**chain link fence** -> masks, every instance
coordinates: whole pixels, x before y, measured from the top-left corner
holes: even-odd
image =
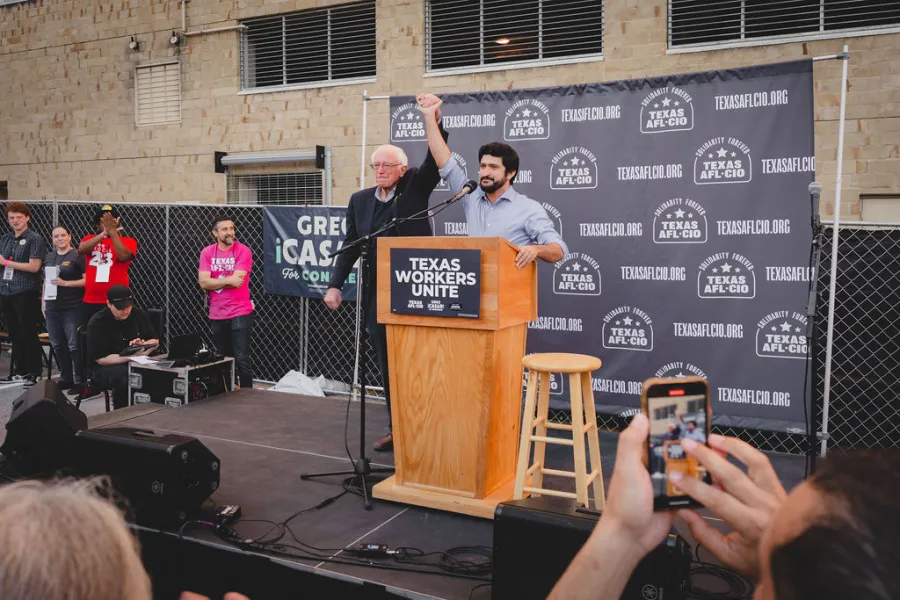
[[[255,304],[255,316],[251,347],[255,378],[265,382],[275,382],[293,368],[313,377],[321,375],[330,380],[347,383],[353,380],[355,337],[355,303],[346,302],[336,311],[329,310],[321,300],[264,293],[262,206],[163,204],[122,203],[118,205],[125,234],[138,240],[138,250],[130,269],[131,286],[138,304],[145,308],[158,308],[164,310],[164,327],[160,335],[166,348],[173,336],[199,332],[207,344],[212,344],[206,295],[196,282],[201,249],[214,242],[211,231],[214,218],[220,214],[233,216],[238,239],[253,250],[255,264],[250,276],[251,296]],[[95,233],[94,214],[97,203],[57,202],[28,202],[31,212],[30,227],[49,243],[52,229],[56,224],[65,225],[71,232],[75,246],[83,236]],[[376,394],[381,391],[381,381],[374,352],[365,340],[365,350],[367,390]]]
[[[320,300],[264,293],[262,206],[230,205],[173,205],[128,203],[118,205],[126,235],[138,239],[138,252],[131,268],[132,287],[140,306],[164,310],[164,330],[160,335],[166,346],[173,336],[200,331],[207,343],[212,344],[205,294],[197,284],[198,259],[202,248],[214,242],[210,232],[215,216],[223,212],[234,217],[239,240],[251,248],[257,260],[249,282],[256,313],[251,347],[256,379],[274,383],[291,369],[343,383],[353,381],[356,303],[345,303],[336,311],[328,310]],[[900,446],[900,404],[894,396],[900,374],[900,225],[848,224],[841,227],[838,264],[828,437],[830,451]],[[815,432],[823,432],[823,406],[828,300],[830,280],[832,229],[825,228],[817,286],[816,335],[812,348],[812,425]],[[57,201],[28,203],[32,212],[31,227],[48,241],[54,224],[67,225],[75,242],[94,231],[93,217],[96,204]],[[740,437],[760,449],[804,455],[819,450],[814,438],[803,434],[712,426],[715,432]],[[378,394],[381,380],[375,356],[364,335],[367,389]],[[627,415],[600,415],[597,424],[605,430],[619,430],[627,425]],[[553,421],[570,423],[568,411],[550,411]]]
[[[840,229],[836,285],[832,360],[826,449],[830,452],[872,448],[900,447],[900,403],[897,392],[900,381],[900,224],[842,224]],[[827,317],[830,279],[832,228],[825,228],[819,284],[819,303],[816,318],[818,338],[815,348],[815,387],[814,420],[817,431],[823,431]]]

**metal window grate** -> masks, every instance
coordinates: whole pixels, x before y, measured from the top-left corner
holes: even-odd
[[[465,68],[475,68],[508,63],[538,62],[580,57],[601,56],[603,49],[603,0],[426,0],[427,67],[429,71]]]
[[[711,45],[734,42],[787,38],[845,31],[862,30],[875,32],[879,29],[900,26],[900,2],[880,0],[669,0],[669,48]]]
[[[242,21],[248,27],[241,32],[241,89],[275,88],[374,77],[376,72],[376,17],[374,0],[367,0],[361,2]]]
[[[323,204],[323,175],[321,171],[281,173],[273,174],[233,174],[230,169],[227,181],[227,203],[232,204],[287,205],[316,205]]]
[[[156,125],[181,122],[181,82],[180,63],[176,61],[165,63],[139,66],[135,67],[135,102],[136,124],[140,126]]]

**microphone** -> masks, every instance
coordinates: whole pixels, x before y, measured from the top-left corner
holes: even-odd
[[[468,180],[463,187],[460,192],[451,198],[447,202],[448,204],[457,201],[477,189],[478,185],[474,180]]]
[[[811,197],[812,211],[811,217],[814,229],[819,223],[819,200],[822,187],[820,183],[815,180],[808,185],[808,191]]]

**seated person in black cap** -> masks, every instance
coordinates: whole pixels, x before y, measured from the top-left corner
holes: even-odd
[[[107,294],[107,307],[98,312],[90,319],[87,329],[87,356],[94,368],[94,381],[103,389],[113,389],[113,404],[116,409],[128,406],[128,367],[129,357],[146,355],[158,348],[158,339],[146,314],[141,308],[134,306],[134,298],[130,289],[123,285],[112,285]],[[129,347],[140,345],[154,345],[123,357],[120,352]]]

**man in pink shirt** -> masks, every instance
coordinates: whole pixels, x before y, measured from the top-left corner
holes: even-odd
[[[250,344],[254,306],[250,298],[249,282],[252,265],[252,250],[235,239],[235,224],[230,216],[218,216],[213,224],[212,233],[217,242],[202,250],[199,263],[199,286],[209,293],[209,309],[213,338],[219,352],[234,357],[240,388],[249,388],[253,387],[253,376],[250,355]]]

